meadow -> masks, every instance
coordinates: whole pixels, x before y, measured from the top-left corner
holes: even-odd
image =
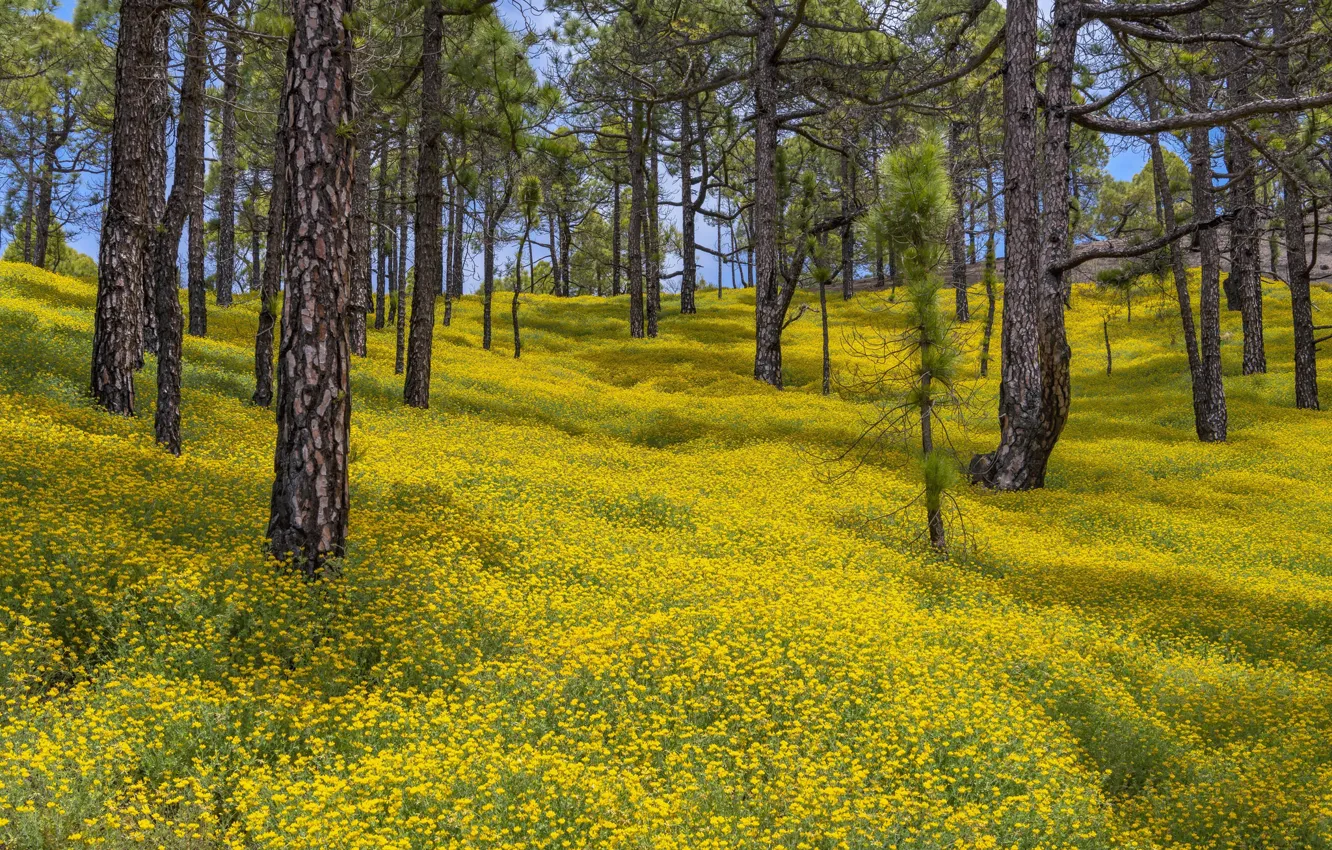
[[[514,361],[503,311],[493,353],[480,350],[479,302],[469,296],[437,333],[431,410],[403,408],[390,330],[371,331],[369,359],[354,361],[351,549],[337,576],[311,584],[274,566],[263,550],[275,431],[270,412],[250,405],[255,300],[209,311],[209,338],[185,340],[184,455],[174,459],[152,442],[152,365],[139,375],[139,418],[125,421],[94,410],[86,392],[94,286],[0,262],[0,846],[8,848],[689,848],[1307,848],[1332,846],[1332,493],[1332,415],[1293,408],[1288,300],[1282,284],[1265,285],[1269,375],[1239,376],[1239,313],[1222,314],[1231,442],[1196,443],[1177,314],[1150,294],[1109,320],[1115,372],[1106,376],[1102,324],[1110,297],[1079,285],[1071,302],[1074,408],[1044,491],[1016,494],[958,491],[970,545],[942,558],[917,538],[924,517],[895,511],[919,492],[919,472],[906,451],[892,448],[848,477],[830,482],[828,459],[860,432],[865,406],[819,395],[819,317],[809,313],[788,330],[786,392],[751,379],[753,300],[748,292],[702,293],[697,316],[682,317],[666,298],[660,340],[629,341],[623,299],[524,299],[524,358]],[[832,302],[834,366],[846,366],[842,333],[896,321],[881,295]],[[995,377],[974,381],[974,410],[953,431],[961,451],[993,446]],[[1332,294],[1316,292],[1315,313],[1332,311]]]

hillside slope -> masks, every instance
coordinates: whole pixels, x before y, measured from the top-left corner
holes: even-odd
[[[859,432],[861,408],[818,396],[818,323],[808,315],[791,328],[785,393],[750,380],[752,301],[746,293],[702,294],[697,317],[677,317],[668,298],[659,341],[626,340],[624,300],[530,298],[523,306],[524,359],[513,361],[503,320],[494,353],[480,351],[477,301],[468,297],[437,341],[431,411],[402,407],[390,330],[372,331],[369,359],[354,362],[351,550],[340,576],[311,586],[273,568],[263,553],[274,427],[269,412],[249,405],[254,300],[209,313],[210,338],[185,342],[184,456],[172,459],[152,444],[152,367],[140,374],[140,418],[123,422],[92,409],[85,392],[94,288],[23,266],[0,263],[0,813],[0,844],[7,847],[474,848],[1332,847],[1332,553],[1328,549],[1332,415],[1293,409],[1288,305],[1279,286],[1268,286],[1269,376],[1239,377],[1238,314],[1223,316],[1232,442],[1212,447],[1194,442],[1177,318],[1151,298],[1110,323],[1116,371],[1105,376],[1101,298],[1079,287],[1070,316],[1076,399],[1043,493],[959,493],[974,552],[940,561],[913,540],[919,516],[887,517],[918,491],[913,467],[896,451],[841,482],[826,484],[824,459]],[[869,295],[833,307],[836,332],[893,321],[885,301]],[[992,445],[994,379],[981,383],[963,448]]]

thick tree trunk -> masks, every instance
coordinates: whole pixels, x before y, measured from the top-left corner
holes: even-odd
[[[122,0],[116,56],[115,110],[111,138],[110,190],[101,234],[91,373],[91,391],[97,404],[113,414],[134,415],[134,373],[140,361],[143,343],[144,280],[148,277],[148,242],[152,226],[152,172],[158,153],[154,148],[163,137],[163,127],[154,127],[149,119],[154,113],[157,85],[166,79],[167,46],[162,24],[167,11],[152,0]]]
[[[202,0],[195,0],[189,15],[189,31],[183,72],[172,185],[161,223],[153,236],[153,276],[156,289],[157,365],[157,402],[155,414],[155,434],[157,441],[175,455],[181,452],[180,424],[182,324],[183,320],[180,303],[178,253],[183,227],[197,196],[201,196],[202,159],[204,147],[204,97],[207,74],[206,27],[207,7]]]
[[[350,410],[350,359],[347,320],[351,283],[349,223],[355,151],[353,139],[344,129],[355,122],[351,65],[353,47],[345,23],[353,12],[348,0],[294,0],[295,27],[287,63],[288,131],[286,158],[289,224],[285,241],[287,280],[281,347],[274,482],[268,531],[275,557],[292,560],[309,577],[317,576],[325,559],[343,555],[348,517],[348,462]]]
[[[1303,193],[1297,181],[1291,178],[1290,172],[1299,170],[1298,160],[1287,163],[1282,175],[1282,212],[1285,238],[1287,282],[1290,291],[1295,355],[1295,390],[1296,408],[1319,410],[1316,355],[1305,228]],[[1277,55],[1277,97],[1292,97],[1295,90],[1289,52],[1283,49]],[[1289,13],[1281,3],[1274,4],[1274,40],[1279,43],[1288,37],[1287,17]],[[1280,116],[1280,128],[1285,138],[1294,142],[1299,136],[1299,122],[1294,112],[1286,112]]]
[[[645,198],[643,144],[643,107],[642,102],[634,99],[631,109],[628,152],[630,179],[630,205],[628,227],[628,268],[630,303],[629,321],[631,338],[641,338],[645,337],[643,230]]]
[[[697,256],[695,246],[695,212],[692,165],[693,133],[692,119],[689,107],[691,98],[685,97],[680,102],[680,147],[679,158],[682,212],[682,269],[680,293],[680,313],[691,314],[696,313],[695,294],[697,267]]]
[[[1001,439],[996,452],[972,459],[971,475],[998,490],[1022,490],[1042,486],[1047,458],[1040,450],[1048,430],[1043,397],[1040,324],[1043,281],[1038,173],[1036,82],[1037,0],[1013,0],[1007,5],[1003,105],[1004,122],[1005,266],[1005,300],[1002,313],[1000,415]]]
[[[757,38],[753,77],[754,97],[754,187],[752,235],[755,269],[755,307],[756,345],[754,377],[780,389],[783,383],[781,339],[787,304],[779,281],[777,255],[778,200],[776,182],[777,135],[777,58],[773,54],[776,48],[777,13],[774,0],[759,0],[757,7]]]
[[[255,385],[252,401],[258,406],[269,407],[273,397],[273,341],[278,296],[281,288],[282,268],[285,254],[284,241],[287,206],[287,174],[285,159],[287,154],[288,88],[284,85],[279,96],[279,106],[274,137],[274,161],[266,237],[266,250],[260,294],[260,309],[256,334],[254,363]]]
[[[1227,436],[1227,414],[1223,383],[1220,344],[1220,261],[1216,229],[1208,228],[1197,232],[1200,260],[1200,293],[1199,310],[1202,395],[1197,412],[1196,433],[1203,442],[1224,442]],[[1190,162],[1193,208],[1196,221],[1209,220],[1215,216],[1210,128],[1198,128],[1190,132]],[[1205,80],[1195,75],[1190,75],[1191,109],[1207,111],[1209,100]],[[1201,14],[1190,15],[1190,29],[1201,34]]]
[[[440,54],[442,47],[442,0],[428,0],[425,10],[422,49],[421,117],[417,180],[415,232],[415,276],[412,299],[411,329],[408,344],[404,398],[406,405],[427,409],[429,401],[435,301],[442,279],[442,245],[440,233],[442,178],[442,111]]]
[[[226,307],[231,305],[234,286],[235,252],[235,208],[237,146],[235,132],[235,103],[239,93],[239,34],[232,29],[240,12],[240,0],[229,0],[227,7],[227,23],[222,30],[225,41],[222,78],[222,102],[220,106],[220,138],[218,144],[218,238],[216,258],[215,298],[218,306]]]
[[[153,162],[150,171],[150,193],[151,199],[150,228],[158,228],[163,218],[166,200],[167,157],[166,130],[172,111],[170,82],[165,71],[153,83],[153,98],[151,102],[151,113],[144,118],[153,129],[155,136],[150,150]],[[139,362],[141,368],[144,362],[142,354],[156,353],[158,345],[156,300],[157,292],[153,268],[152,247],[154,237],[151,233],[148,237],[148,256],[145,262],[143,283],[144,309],[143,347]],[[170,43],[171,17],[167,14],[160,21],[161,32],[159,38],[164,45]]]

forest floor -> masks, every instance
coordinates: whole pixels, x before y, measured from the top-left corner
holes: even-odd
[[[371,332],[369,359],[354,361],[351,549],[338,576],[308,585],[264,557],[274,431],[271,412],[250,405],[255,300],[209,311],[209,337],[185,342],[183,457],[169,457],[152,442],[153,362],[139,376],[139,418],[123,420],[95,411],[86,392],[95,287],[15,264],[0,267],[0,843],[5,848],[561,848],[1326,847],[1332,844],[1332,492],[1332,414],[1293,409],[1288,299],[1281,285],[1267,285],[1268,375],[1240,377],[1239,314],[1223,315],[1230,443],[1204,446],[1195,441],[1177,313],[1153,297],[1135,301],[1132,324],[1091,287],[1075,287],[1069,319],[1074,371],[1072,416],[1039,493],[957,492],[969,543],[943,559],[920,543],[919,471],[898,446],[839,481],[828,460],[858,435],[870,407],[819,395],[819,316],[808,313],[789,329],[784,393],[752,381],[752,293],[700,293],[698,315],[683,318],[665,298],[660,340],[627,340],[626,300],[524,298],[524,359],[511,358],[506,295],[497,296],[496,351],[480,350],[478,299],[464,298],[450,328],[437,328],[431,410],[403,408],[390,328]],[[845,334],[893,326],[897,309],[870,293],[832,306],[834,367],[846,368]],[[973,381],[974,412],[950,429],[961,452],[993,446],[995,378]],[[978,324],[970,323],[965,371],[974,375]],[[1106,376],[1102,321],[1106,315],[1116,361]],[[1332,297],[1318,290],[1314,300],[1325,324]]]

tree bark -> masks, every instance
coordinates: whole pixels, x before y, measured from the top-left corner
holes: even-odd
[[[49,238],[52,222],[52,213],[55,173],[57,165],[57,153],[64,142],[48,114],[42,148],[42,163],[38,184],[34,222],[34,231],[31,258],[32,264],[40,268],[46,268]]]
[[[379,153],[380,157],[375,227],[377,254],[375,313],[374,328],[379,331],[385,327],[386,296],[388,283],[386,276],[392,252],[393,230],[388,218],[387,188],[389,177],[388,172],[389,150],[388,137],[386,133],[381,140]]]
[[[689,106],[691,97],[684,97],[680,103],[680,147],[679,160],[682,210],[682,248],[683,252],[680,294],[680,312],[684,314],[696,314],[695,294],[697,270],[697,257],[695,245],[695,212],[692,165],[693,145],[693,126]]]
[[[1286,248],[1287,283],[1290,291],[1295,355],[1295,390],[1296,408],[1319,410],[1316,356],[1305,229],[1303,193],[1297,181],[1291,178],[1290,172],[1299,168],[1297,162],[1289,162],[1282,174],[1282,211]],[[1281,98],[1293,96],[1294,86],[1289,50],[1282,50],[1277,53],[1277,96]],[[1299,137],[1299,124],[1294,112],[1283,112],[1279,120],[1279,126],[1284,137],[1294,144]],[[1287,11],[1281,3],[1275,3],[1273,37],[1278,44],[1287,38]]]
[[[155,413],[155,435],[157,442],[177,456],[181,450],[180,426],[182,325],[183,319],[180,303],[178,254],[182,231],[197,195],[201,196],[202,159],[204,147],[204,98],[207,74],[206,18],[208,10],[203,0],[195,0],[189,15],[189,30],[182,81],[172,187],[161,222],[153,236],[153,276],[156,293],[155,303],[157,336],[157,403]]]
[[[188,224],[187,285],[189,297],[189,311],[188,316],[189,334],[202,337],[207,335],[207,283],[205,275],[206,242],[205,238],[204,181],[205,155],[203,132],[199,132],[196,142],[196,150],[192,153],[196,166]]]
[[[157,85],[165,81],[167,50],[162,24],[167,12],[153,0],[122,0],[116,56],[115,108],[111,139],[110,188],[100,241],[90,389],[97,404],[111,413],[128,416],[135,414],[134,373],[140,361],[143,343],[144,282],[147,277],[149,237],[152,225],[151,174],[157,154],[154,148],[164,133],[149,120],[154,114]]]
[[[648,174],[647,201],[643,206],[644,224],[647,295],[647,336],[654,339],[658,336],[661,307],[661,282],[660,211],[659,147],[656,129],[655,112],[649,109],[645,143],[650,149],[650,169]]]
[[[630,205],[628,227],[628,266],[630,305],[629,321],[631,338],[641,338],[645,337],[643,229],[645,199],[643,147],[643,106],[640,100],[634,100],[631,107],[628,153],[630,178]]]
[[[364,120],[357,134],[351,205],[350,239],[351,267],[349,327],[352,353],[363,358],[367,352],[367,318],[372,306],[371,260],[372,240],[370,213],[370,179],[372,164],[371,149],[372,129],[368,120]],[[357,100],[364,100],[364,93],[360,93]]]
[[[1006,9],[1005,36],[1006,61],[1003,75],[1005,234],[1005,299],[1002,314],[1000,412],[1001,441],[994,453],[972,459],[971,476],[999,490],[1022,490],[1042,485],[1046,460],[1038,452],[1045,431],[1040,328],[1042,278],[1037,144],[1036,81],[1037,0],[1011,0]]]
[[[409,158],[408,129],[405,120],[400,134],[398,188],[398,210],[399,214],[396,270],[395,325],[396,340],[395,359],[395,374],[403,374],[405,370],[406,332],[407,307],[406,303],[407,257],[409,222],[409,213],[407,201],[407,173]]]
[[[621,294],[621,221],[622,216],[621,205],[621,184],[613,181],[612,218],[612,257],[611,261],[612,273],[611,294],[613,298]]]
[[[425,8],[421,63],[421,117],[416,196],[415,243],[415,277],[412,299],[411,328],[408,343],[404,397],[405,404],[426,409],[429,403],[435,301],[442,279],[442,245],[440,233],[442,178],[442,109],[440,56],[442,48],[442,0],[428,0]]]
[[[288,57],[286,83],[289,132],[284,163],[287,173],[289,222],[285,242],[287,285],[283,312],[274,478],[268,534],[275,557],[297,564],[308,577],[317,577],[326,558],[343,555],[348,515],[348,459],[350,410],[350,359],[347,320],[351,284],[349,225],[355,151],[353,138],[342,130],[355,123],[351,61],[353,48],[345,23],[352,11],[349,0],[293,0],[295,25]]]
[[[156,353],[158,345],[156,299],[157,293],[153,268],[152,247],[155,230],[161,223],[165,211],[167,162],[166,128],[171,115],[171,89],[166,69],[152,82],[151,112],[144,118],[153,129],[154,136],[150,150],[152,164],[149,172],[151,205],[147,254],[143,271],[144,276],[142,291],[144,297],[142,349],[138,362],[140,368],[144,365],[143,354]],[[172,17],[168,14],[160,19],[160,40],[168,54]]]
[[[218,238],[216,260],[215,298],[217,306],[226,307],[231,305],[234,286],[235,252],[235,211],[237,143],[236,139],[235,103],[239,93],[239,67],[240,57],[238,34],[232,28],[240,11],[240,0],[229,0],[227,7],[227,22],[222,34],[225,40],[222,79],[222,102],[220,106],[220,137],[218,145]]]
[[[483,245],[483,349],[489,351],[492,347],[492,304],[494,285],[495,255],[495,238],[494,233],[498,216],[495,211],[493,198],[488,195],[485,206],[482,237]]]
[[[755,305],[756,345],[754,377],[780,389],[783,383],[781,338],[787,303],[778,276],[777,250],[778,201],[776,179],[777,139],[777,58],[773,55],[776,48],[777,13],[774,0],[759,0],[756,6],[758,31],[753,76],[754,98],[754,184],[752,235],[755,269]]]
[[[950,230],[951,264],[951,281],[955,297],[955,320],[959,322],[969,322],[970,316],[966,277],[965,232],[965,212],[962,187],[963,182],[962,141],[963,124],[954,120],[950,125],[949,151],[951,169],[952,193],[956,208],[956,216]]]
[[[1200,293],[1199,310],[1202,393],[1196,415],[1196,431],[1200,440],[1206,442],[1224,442],[1227,436],[1227,413],[1224,392],[1220,346],[1220,261],[1216,230],[1212,227],[1196,231],[1200,256]],[[1195,221],[1204,221],[1215,216],[1210,128],[1198,128],[1190,132],[1190,163],[1192,194]],[[1205,80],[1192,73],[1189,78],[1191,108],[1207,110],[1209,101]],[[1194,13],[1190,18],[1190,31],[1201,34],[1201,13]]]
[[[844,300],[850,300],[853,295],[854,267],[854,229],[851,214],[855,193],[855,174],[850,149],[851,139],[849,135],[843,139],[844,147],[840,155],[841,213],[845,219],[841,233],[841,260],[842,294]]]
[[[276,305],[281,286],[287,199],[287,173],[285,164],[288,130],[288,87],[284,85],[279,96],[279,105],[274,138],[274,161],[266,237],[266,249],[260,295],[260,309],[256,334],[254,363],[255,385],[252,401],[258,406],[269,407],[273,397],[273,338],[276,319]],[[292,49],[289,42],[288,54]]]
[[[1244,335],[1243,375],[1266,373],[1265,343],[1264,339],[1256,181],[1253,172],[1253,147],[1244,132],[1232,126],[1226,132],[1231,161],[1230,170],[1236,175],[1230,187],[1229,200],[1233,216],[1230,227],[1231,265],[1229,278],[1238,297]],[[1227,83],[1232,106],[1241,106],[1249,100],[1249,73],[1240,49],[1231,50],[1232,69]]]

